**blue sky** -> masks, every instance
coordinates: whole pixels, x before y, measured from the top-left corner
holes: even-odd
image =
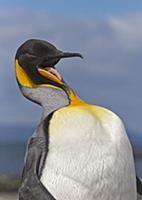
[[[39,107],[29,102],[25,99],[21,95],[16,82],[14,72],[14,56],[19,45],[24,41],[30,38],[38,38],[48,40],[56,45],[59,49],[69,51],[80,51],[84,56],[85,60],[74,59],[64,60],[59,63],[59,69],[66,81],[73,87],[80,97],[89,102],[104,106],[119,114],[125,123],[126,127],[139,135],[142,131],[141,121],[142,103],[142,80],[141,76],[142,72],[142,58],[141,54],[142,50],[142,2],[129,0],[109,1],[104,0],[100,1],[76,1],[54,0],[50,1],[44,0],[30,0],[20,1],[0,0],[0,45],[0,64],[1,68],[0,79],[0,90],[2,94],[0,97],[0,113],[3,113],[0,117],[0,124],[10,125],[13,124],[27,124],[38,123],[41,111]]]
[[[5,8],[5,9],[10,8],[15,8],[13,9],[20,8],[33,10],[40,11],[45,11],[52,14],[59,14],[71,16],[85,16],[83,17],[90,16],[97,16],[101,17],[106,16],[118,15],[122,14],[122,15],[133,13],[141,12],[142,8],[142,2],[137,0],[136,1],[132,0],[100,0],[102,1],[96,0],[88,0],[90,1],[84,0],[74,0],[70,1],[62,0],[59,1],[55,0],[29,0],[22,1],[16,0],[12,0],[14,1],[8,0],[1,0],[0,2],[1,6]]]

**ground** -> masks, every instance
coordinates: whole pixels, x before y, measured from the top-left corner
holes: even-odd
[[[17,193],[0,193],[0,200],[18,200],[18,196]]]

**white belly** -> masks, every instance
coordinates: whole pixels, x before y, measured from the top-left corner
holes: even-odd
[[[110,112],[105,110],[105,112],[108,112],[104,119],[97,119],[94,114],[82,109],[82,110],[75,108],[69,109],[62,109],[56,112],[51,120],[49,131],[49,152],[45,164],[41,178],[42,182],[45,186],[57,200],[130,200],[136,200],[136,189],[134,165],[131,147],[122,124],[118,117]]]

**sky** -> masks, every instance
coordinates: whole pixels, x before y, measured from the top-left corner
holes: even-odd
[[[127,0],[106,0],[99,1],[89,0],[68,1],[62,0],[58,1],[52,0],[29,0],[22,1],[16,0],[0,0],[0,66],[1,70],[0,77],[0,89],[1,93],[0,98],[0,125],[5,125],[7,126],[23,124],[28,125],[38,123],[41,113],[40,107],[28,101],[21,95],[15,79],[14,68],[14,58],[17,48],[26,40],[30,38],[35,38],[48,40],[58,48],[65,51],[77,51],[83,54],[85,60],[75,59],[69,59],[63,60],[58,64],[58,68],[65,80],[76,92],[80,97],[90,103],[101,105],[112,110],[118,114],[123,120],[127,129],[132,131],[136,134],[142,134],[141,111],[142,113],[142,34],[142,1]]]
[[[27,9],[31,10],[42,11],[47,11],[48,13],[55,14],[61,14],[65,16],[67,15],[70,16],[85,16],[83,17],[90,16],[100,16],[100,17],[113,15],[117,15],[137,12],[141,12],[142,6],[142,2],[137,0],[136,1],[132,0],[104,0],[98,1],[100,0],[88,0],[90,1],[84,0],[76,0],[78,1],[73,0],[69,2],[70,1],[62,0],[59,1],[55,0],[29,0],[22,1],[16,0],[13,1],[9,0],[1,0],[1,6],[6,8],[10,8],[19,9],[20,7],[27,10]]]

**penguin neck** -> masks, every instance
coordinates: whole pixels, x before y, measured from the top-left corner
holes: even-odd
[[[50,98],[48,95],[48,98],[44,101],[43,101],[42,105],[43,109],[42,118],[41,120],[44,120],[48,115],[57,110],[66,106],[71,106],[69,107],[81,105],[87,104],[86,103],[76,96],[72,89],[70,89],[68,95],[62,90],[61,91],[57,90],[59,91],[53,91],[53,92],[52,94],[50,90]]]
[[[50,91],[48,88],[48,93],[46,93],[42,99],[42,103],[41,103],[43,110],[42,116],[41,120],[43,120],[50,114],[57,110],[66,106],[70,104],[70,101],[67,94],[66,95],[65,91],[52,88],[50,88]]]
[[[22,87],[21,90],[23,95],[31,101],[33,101],[33,102],[41,105],[43,109],[42,117],[41,120],[44,120],[48,115],[57,110],[70,104],[70,101],[68,96],[64,90],[56,88],[50,87],[40,87],[34,88]]]
[[[60,89],[51,87],[41,87],[33,88],[23,87],[21,88],[20,88],[24,96],[30,100],[36,103],[41,105],[43,109],[42,118],[41,116],[41,121],[43,120],[49,115],[55,111],[66,106],[74,106],[83,105],[86,103],[84,102],[76,96],[72,89],[69,89],[68,91],[68,95],[64,90]]]

